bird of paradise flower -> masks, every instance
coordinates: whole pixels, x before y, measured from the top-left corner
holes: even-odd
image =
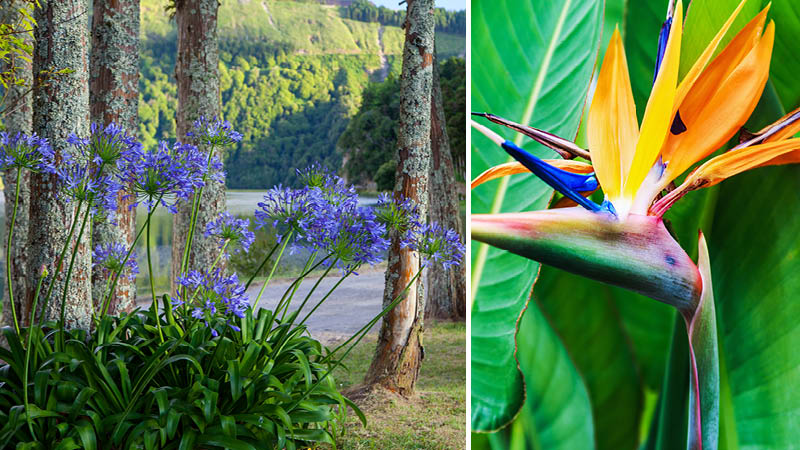
[[[678,74],[682,33],[683,7],[679,0],[662,27],[652,91],[639,127],[624,50],[618,29],[612,35],[599,75],[588,115],[587,128],[589,151],[550,133],[485,113],[475,114],[515,130],[558,152],[565,159],[541,160],[474,121],[472,126],[495,142],[517,161],[489,169],[473,181],[472,188],[494,178],[531,171],[577,206],[532,212],[472,215],[471,220],[472,239],[590,278],[624,287],[676,307],[686,321],[690,352],[690,400],[688,448],[716,448],[717,437],[719,376],[713,296],[708,251],[701,231],[698,264],[694,263],[668,232],[662,220],[663,213],[690,191],[714,185],[738,173],[759,167],[800,162],[800,138],[791,137],[800,130],[800,108],[757,133],[741,133],[741,143],[729,151],[709,159],[690,172],[679,186],[673,186],[676,178],[723,146],[738,132],[754,110],[767,81],[774,38],[774,23],[765,24],[769,5],[757,15],[715,56],[722,40],[745,4],[744,0],[738,6],[679,83]],[[586,197],[600,187],[605,199],[600,205]],[[589,160],[591,164],[573,159],[577,156]]]

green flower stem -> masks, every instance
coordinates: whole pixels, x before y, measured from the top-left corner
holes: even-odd
[[[151,312],[156,323],[159,336],[161,343],[165,342],[158,313],[157,299],[155,294],[154,281],[154,275],[152,267],[151,254],[151,222],[149,219],[145,225],[146,229],[146,252],[150,287],[152,300],[151,305]]]
[[[32,325],[34,321],[36,308],[43,281],[46,276],[46,272],[39,277],[31,311],[28,330],[27,341],[25,356],[25,362],[23,370],[23,389],[24,405],[26,414],[26,418],[31,435],[36,441],[36,435],[33,428],[32,421],[29,413],[30,409],[29,407],[28,388],[29,364],[30,358],[32,351],[31,347],[32,343],[32,335],[34,331],[39,331],[40,327],[33,327]],[[19,184],[19,179],[17,181]]]
[[[339,260],[338,255],[331,263],[327,268],[323,274],[319,277],[300,305],[297,310],[298,314],[300,313],[305,306],[309,300],[311,296],[315,291],[324,278],[326,277],[333,268],[336,263]]]
[[[312,310],[308,312],[298,325],[299,326],[303,325],[311,316],[322,304],[339,286],[346,278],[354,272],[354,270],[349,270],[345,275],[340,278],[337,282],[321,300],[316,304]],[[298,309],[302,309],[302,306]]]
[[[256,277],[257,275],[266,264],[277,249],[281,245],[277,243],[272,248],[268,254],[262,261],[251,277],[248,280],[245,285],[245,290],[247,290]]]
[[[75,207],[75,211],[73,214],[71,226],[55,266],[54,265],[53,277],[45,294],[42,309],[43,313],[48,306],[57,277],[58,272],[59,272],[73,235],[77,226],[78,220],[77,216],[83,203],[83,200],[79,200]]]
[[[294,295],[299,287],[301,283],[297,282],[299,283],[295,283],[290,287],[292,291],[288,298],[286,300],[281,317],[281,321],[283,321],[289,308],[289,307]],[[309,257],[303,270],[303,274],[304,273],[310,272],[309,269],[318,255],[318,251],[314,251]],[[304,274],[301,279],[301,280],[305,278]],[[276,315],[278,310],[276,307]]]
[[[300,283],[312,272],[325,262],[332,254],[328,254],[328,255],[312,266],[306,269],[291,283],[282,296],[275,310],[275,316],[283,308],[288,307],[288,305],[283,302],[291,302],[291,297],[299,286]]]
[[[66,307],[66,297],[68,292],[69,284],[74,265],[75,260],[78,253],[81,239],[82,238],[91,209],[91,202],[85,207],[87,208],[82,220],[81,226],[72,253],[67,273],[64,282],[60,308],[59,331],[61,350],[63,350],[65,345],[64,336],[65,317]]]
[[[11,246],[18,206],[20,189],[20,183],[22,171],[22,168],[17,168],[15,194],[15,199],[12,216],[7,238],[6,255],[6,273],[7,271],[6,281],[8,286],[9,300],[15,330],[18,335],[20,334],[20,328],[13,295],[11,267]]]
[[[272,267],[269,274],[258,293],[255,300],[252,305],[255,307],[263,294],[267,285],[269,284],[281,259],[285,249],[292,237],[293,232],[291,231],[284,237],[284,241],[279,252],[275,262]]]
[[[125,265],[133,252],[137,243],[145,229],[151,221],[151,218],[157,207],[163,197],[161,194],[154,204],[157,205],[148,212],[145,222],[139,230],[125,257],[122,262],[119,270],[115,272],[110,291],[109,290],[108,297],[104,300],[103,309],[102,307],[101,317],[106,314],[120,275],[124,271]]]
[[[374,318],[351,337],[323,358],[319,363],[324,363],[339,350],[355,339],[355,340],[339,359],[325,372],[323,376],[319,377],[315,383],[297,400],[287,409],[287,413],[292,411],[306,398],[310,395],[317,386],[337,368],[341,365],[342,362],[348,355],[360,342],[377,322],[402,301],[410,288],[421,275],[423,268],[421,267],[399,295]]]
[[[204,186],[201,186],[195,195],[191,215],[189,232],[188,231],[183,253],[180,273],[186,272],[188,268],[189,256],[192,244],[193,237],[197,219],[197,214],[201,200]],[[211,144],[207,160],[207,171],[204,177],[204,181],[206,181],[208,177],[208,170],[210,170],[214,151],[214,144]]]

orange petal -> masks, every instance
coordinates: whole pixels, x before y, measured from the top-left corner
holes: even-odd
[[[734,55],[726,55],[730,48],[731,53],[738,53],[738,48],[729,46],[707,69],[687,96],[679,110],[681,118],[686,127],[685,131],[676,135],[670,132],[662,154],[667,166],[664,178],[667,182],[674,179],[696,162],[704,158],[727,142],[744,124],[756,106],[769,74],[769,66],[774,38],[774,24],[770,23],[762,37],[736,65],[731,67],[725,63],[729,60],[734,61],[739,58]]]
[[[588,140],[591,150],[592,162],[599,182],[607,196],[614,198],[620,194],[623,180],[633,157],[639,130],[624,48],[619,31],[615,29],[605,55],[588,115]]]
[[[741,0],[739,4],[726,21],[696,61],[680,83],[677,90],[675,102],[675,111],[677,111],[677,106],[681,103],[701,74],[703,70],[711,59],[721,41],[727,33],[733,23],[744,5],[749,0]],[[765,15],[770,6],[768,5],[759,15]]]
[[[522,173],[530,173],[530,171],[519,162],[514,161],[489,168],[477,177],[471,183],[471,190],[488,181],[506,176]],[[546,159],[545,162],[551,165],[569,172],[583,174],[591,173],[594,169],[591,165],[583,162],[573,160],[553,159]]]
[[[751,169],[764,166],[800,162],[800,137],[777,142],[773,142],[735,149],[715,157],[704,163],[690,174],[680,186],[656,202],[650,209],[650,215],[662,216],[668,208],[689,191],[714,185],[730,177]]]
[[[659,155],[662,146],[672,123],[680,58],[680,50],[682,34],[682,14],[683,10],[682,1],[678,0],[672,25],[663,60],[651,92],[644,115],[640,133],[631,167],[624,185],[624,196],[632,199],[649,172]]]
[[[686,187],[691,187],[695,188],[712,186],[730,177],[750,169],[773,164],[776,159],[795,153],[800,149],[800,137],[787,140],[756,145],[730,151],[715,157],[706,162],[691,173],[677,190]]]
[[[580,206],[576,202],[571,199],[567,197],[562,197],[554,203],[549,209],[554,209],[571,207]],[[595,190],[587,192],[581,192],[580,194],[587,198],[595,192],[597,191]]]

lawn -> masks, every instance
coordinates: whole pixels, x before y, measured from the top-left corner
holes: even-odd
[[[466,413],[465,398],[466,370],[465,323],[427,323],[424,337],[425,355],[417,387],[417,393],[413,398],[405,399],[386,393],[373,393],[358,403],[367,417],[367,426],[363,427],[354,414],[350,414],[337,438],[337,448],[351,450],[461,449],[465,448],[465,431]],[[348,357],[348,369],[340,369],[335,372],[335,378],[343,390],[361,383],[372,358],[377,337],[373,335],[365,339]]]

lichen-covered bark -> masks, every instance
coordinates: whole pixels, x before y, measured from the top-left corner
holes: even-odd
[[[33,94],[33,131],[48,139],[59,159],[70,150],[66,141],[71,132],[86,137],[89,129],[88,88],[88,0],[42,1],[41,8],[36,9],[34,17],[38,25],[34,32],[33,71],[71,69],[71,73],[50,78],[43,84],[35,84]],[[52,297],[44,311],[44,319],[58,319],[60,315],[62,289],[69,262],[67,257],[60,268],[55,267],[58,255],[67,237],[75,205],[67,203],[63,195],[57,196],[58,183],[55,174],[31,174],[30,219],[28,257],[28,273],[37,274],[42,265],[48,266],[50,275],[43,285],[47,287],[55,276],[56,282]],[[69,287],[66,303],[66,326],[89,328],[91,321],[91,274],[88,232],[78,245],[79,250]],[[29,286],[28,293],[31,300],[34,290]]]
[[[437,222],[445,227],[461,231],[462,227],[454,168],[448,139],[437,63],[434,56],[431,113],[431,159],[429,189],[429,217],[432,222]],[[466,315],[465,267],[454,267],[447,270],[438,265],[432,265],[428,270],[428,291],[425,314],[425,318],[433,318],[445,320],[464,320]]]
[[[125,128],[128,133],[133,135],[137,134],[138,112],[139,47],[138,43],[140,23],[139,0],[93,0],[91,68],[90,66],[90,106],[92,122],[105,126],[113,122]],[[135,235],[135,209],[128,208],[133,199],[126,199],[121,193],[118,202],[116,226],[105,219],[95,222],[92,232],[92,246],[120,241],[131,245]],[[135,284],[126,277],[121,277],[118,281],[116,290],[109,305],[109,313],[114,314],[131,309],[135,298]],[[92,273],[92,291],[95,306],[101,304],[106,293],[108,276],[98,266]]]
[[[19,200],[14,230],[14,239],[11,245],[11,261],[4,262],[11,265],[11,281],[15,299],[15,305],[20,325],[27,324],[26,306],[24,301],[28,276],[26,262],[26,253],[29,217],[29,201],[30,197],[29,172],[23,171],[20,181]],[[30,134],[32,127],[32,96],[29,90],[32,83],[32,63],[21,58],[15,58],[11,63],[17,68],[16,73],[17,78],[24,81],[23,85],[11,85],[4,107],[8,108],[4,117],[6,131],[13,135],[19,132]],[[3,173],[5,208],[5,229],[9,231],[15,198],[17,170],[10,170]],[[16,23],[19,19],[19,9],[26,6],[26,2],[19,0],[11,0],[2,6],[2,23]],[[7,285],[3,293],[3,309],[0,326],[13,324],[9,300]],[[26,33],[21,36],[29,45],[32,41],[32,36]],[[3,239],[3,249],[7,241]],[[2,277],[5,278],[5,270]]]
[[[178,0],[176,4],[175,17],[178,31],[177,56],[175,71],[178,90],[177,134],[179,139],[186,139],[185,135],[191,128],[193,121],[202,115],[210,119],[220,114],[220,98],[218,68],[217,14],[219,5],[218,0]],[[209,182],[203,191],[195,229],[189,263],[189,268],[203,269],[211,266],[218,252],[218,247],[214,241],[203,236],[206,224],[225,210],[225,195],[224,184]],[[179,273],[190,221],[192,200],[182,204],[173,220],[172,265],[173,281]],[[201,149],[207,152],[208,148],[202,145]],[[216,148],[219,157],[222,153]]]
[[[421,217],[426,217],[426,210],[430,155],[430,124],[434,41],[434,0],[409,0],[405,28],[405,39],[401,80],[401,98],[398,137],[398,164],[394,196],[404,196],[412,199],[419,204]],[[413,392],[423,355],[422,334],[424,307],[423,284],[418,279],[410,288],[405,299],[384,317],[375,354],[365,380],[366,384],[376,384],[405,396]],[[385,306],[399,295],[421,266],[418,254],[401,248],[399,236],[393,235],[388,264],[383,302]]]

